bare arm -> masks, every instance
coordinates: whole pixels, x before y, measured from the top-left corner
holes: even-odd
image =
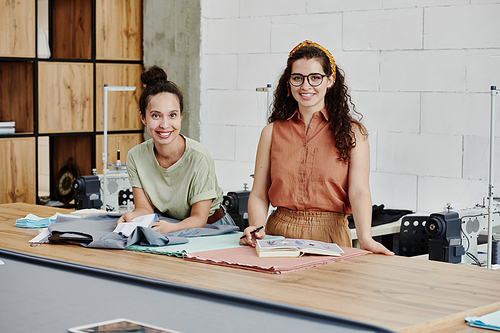
[[[361,248],[376,253],[380,253],[390,255],[394,254],[382,245],[374,240],[371,235],[372,209],[371,195],[369,185],[370,159],[369,145],[368,138],[361,133],[359,127],[354,124],[353,129],[356,136],[356,145],[351,152],[351,158],[349,168],[349,183],[348,194],[352,209],[357,235]]]
[[[261,239],[266,235],[263,229],[252,236],[250,232],[258,227],[265,225],[269,206],[269,201],[268,192],[270,185],[270,151],[273,125],[272,123],[265,127],[262,131],[259,142],[257,151],[254,176],[254,183],[250,194],[248,203],[249,227],[245,229],[244,234],[246,237],[239,241],[241,245],[254,245],[256,239],[254,238]]]
[[[191,208],[190,216],[183,220],[177,223],[173,223],[162,220],[153,222],[152,229],[160,231],[160,233],[168,233],[190,228],[205,227],[209,214],[212,202],[212,200],[204,200],[194,203]]]
[[[204,227],[208,218],[211,206],[212,200],[203,200],[192,205],[190,216],[178,223],[172,223],[162,220],[153,222],[152,229],[160,231],[160,233],[166,233],[191,228],[200,227]],[[128,222],[137,217],[149,214],[153,214],[154,210],[147,197],[143,189],[134,187],[132,189],[134,198],[135,210],[127,212],[122,215],[117,222],[117,224],[123,222]]]
[[[116,223],[128,222],[137,217],[154,213],[154,209],[147,198],[145,193],[142,188],[132,187],[132,190],[134,199],[134,203],[135,207],[133,211],[128,211],[121,216]]]

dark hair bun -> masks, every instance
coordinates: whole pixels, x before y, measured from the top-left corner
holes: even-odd
[[[145,84],[147,85],[155,83],[159,81],[168,81],[166,72],[161,68],[157,66],[152,66],[149,70],[141,74],[141,81]]]

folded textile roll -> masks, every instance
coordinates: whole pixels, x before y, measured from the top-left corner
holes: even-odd
[[[348,247],[340,247],[345,252],[338,256],[304,255],[298,258],[266,258],[258,257],[254,248],[249,246],[243,246],[238,248],[217,250],[213,251],[200,252],[192,254],[185,254],[183,257],[184,260],[223,266],[243,269],[261,272],[278,274],[291,272],[304,269],[365,255],[372,253],[369,251]]]
[[[239,244],[239,240],[242,234],[240,231],[232,231],[225,234],[208,234],[197,237],[190,237],[188,243],[177,245],[171,245],[156,247],[148,246],[132,245],[126,248],[126,250],[164,255],[175,257],[182,258],[184,254],[189,254],[206,251],[224,249],[241,247]],[[278,236],[266,235],[265,239],[279,239],[284,237]]]
[[[57,213],[50,217],[46,218],[42,218],[30,213],[26,217],[16,220],[15,227],[34,228],[43,228],[55,223],[58,216],[63,216],[75,218],[80,218],[80,216],[65,214]]]

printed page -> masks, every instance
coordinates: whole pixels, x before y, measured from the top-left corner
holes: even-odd
[[[302,250],[305,249],[314,249],[323,250],[340,253],[343,253],[343,251],[337,244],[331,243],[327,243],[318,241],[301,239],[294,239],[284,238],[286,239],[266,240],[258,240],[260,247],[265,250],[276,248],[280,248],[289,247],[297,248]]]

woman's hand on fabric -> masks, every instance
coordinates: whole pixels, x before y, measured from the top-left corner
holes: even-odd
[[[120,217],[116,223],[118,225],[120,223],[127,222],[131,222],[134,217],[134,215],[132,211],[127,211]]]
[[[172,223],[162,220],[158,220],[160,221],[154,221],[152,224],[151,229],[157,231],[158,231],[162,234],[173,232],[178,230],[178,228],[176,225],[176,223]]]
[[[142,188],[132,187],[133,197],[134,197],[135,209],[132,211],[128,211],[123,214],[118,220],[116,224],[124,222],[130,222],[137,217],[154,213],[154,209],[149,202],[143,189]]]
[[[385,247],[385,246],[371,238],[371,239],[366,242],[360,243],[360,247],[361,249],[370,251],[375,254],[379,254],[390,255],[391,257],[395,253],[391,251]]]
[[[245,229],[243,233],[242,238],[240,238],[239,243],[241,245],[248,245],[254,247],[256,242],[258,239],[262,239],[264,238],[266,234],[263,227],[261,230],[253,233],[251,232],[258,228],[254,226],[250,226]]]

